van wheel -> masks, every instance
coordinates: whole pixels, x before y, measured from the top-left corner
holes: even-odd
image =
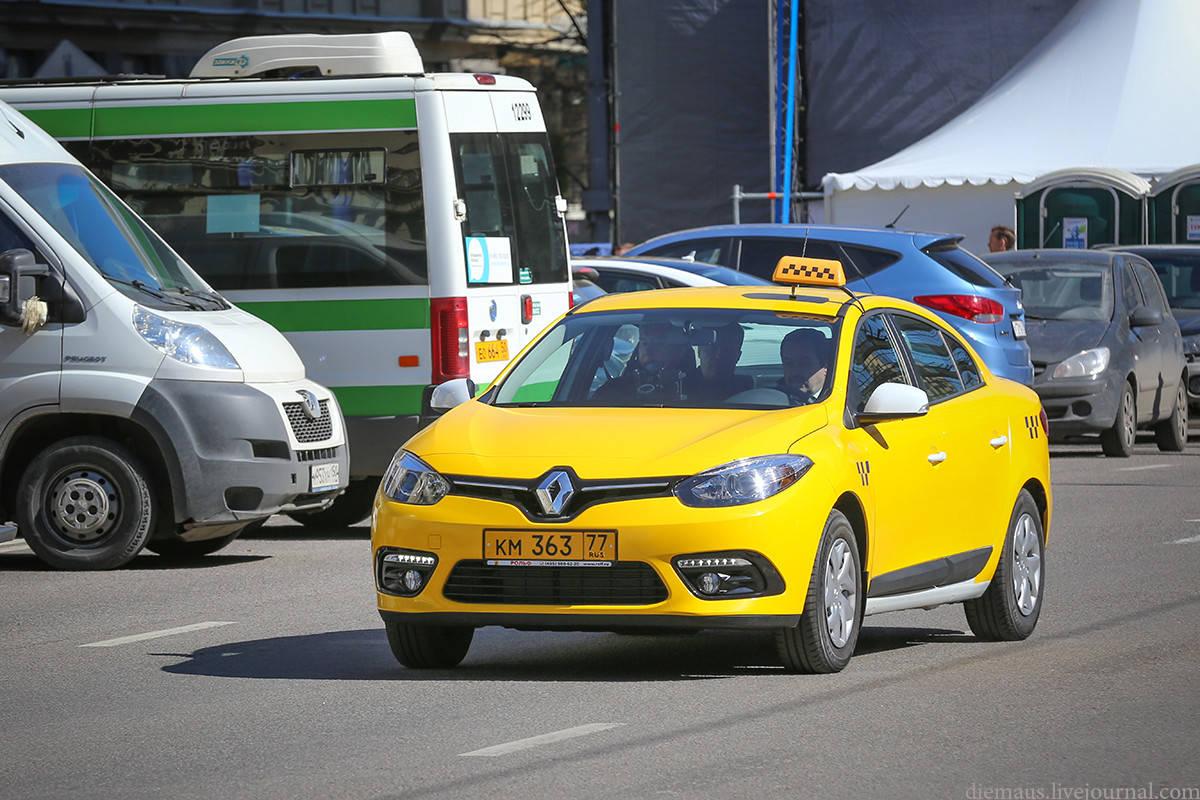
[[[388,642],[397,661],[406,667],[415,669],[450,668],[457,666],[465,658],[473,638],[474,628],[432,625],[414,625],[385,621]]]
[[[99,437],[73,437],[49,446],[33,460],[25,470],[18,492],[17,512],[19,527],[29,546],[45,563],[60,569],[85,570],[112,569],[126,564],[140,552],[152,530],[157,507],[144,467],[136,457],[118,443]]]
[[[835,509],[828,518],[817,554],[801,619],[798,626],[777,631],[776,642],[779,655],[787,671],[809,673],[830,673],[842,670],[848,663],[855,649],[861,626],[865,600],[861,564],[853,529],[846,517]]]
[[[219,537],[198,541],[185,541],[177,537],[147,541],[146,548],[164,558],[175,561],[186,561],[196,559],[217,552],[230,544],[240,536],[246,529],[241,529],[233,533]]]
[[[365,519],[371,512],[376,492],[381,478],[367,478],[351,482],[345,491],[325,510],[310,512],[294,512],[287,514],[290,518],[307,528],[322,530],[350,527]]]
[[[1040,513],[1029,491],[1021,490],[1014,508],[1003,549],[989,587],[981,597],[964,602],[967,623],[976,637],[989,641],[1016,641],[1026,639],[1035,629],[1043,605],[1045,572],[1044,537]]]
[[[1136,404],[1133,386],[1126,381],[1123,389],[1120,403],[1113,426],[1101,433],[1101,443],[1104,454],[1111,457],[1130,457],[1135,442],[1137,425]]]
[[[1184,450],[1188,441],[1189,411],[1186,389],[1187,375],[1181,378],[1176,394],[1175,407],[1170,417],[1157,423],[1154,430],[1157,444],[1160,450],[1166,452],[1180,452]]]

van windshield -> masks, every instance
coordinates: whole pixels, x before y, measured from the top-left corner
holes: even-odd
[[[148,226],[125,206],[102,184],[77,165],[57,163],[34,163],[0,166],[0,177],[90,264],[123,292],[152,307],[208,310],[227,307],[182,260],[177,257]]]
[[[518,285],[568,282],[568,270],[565,230],[556,206],[559,191],[547,135],[543,133],[472,133],[450,135],[459,194],[467,206],[464,228],[468,283],[472,285]]]

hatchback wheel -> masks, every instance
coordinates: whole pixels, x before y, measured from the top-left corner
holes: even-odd
[[[964,603],[968,625],[978,638],[990,641],[1015,641],[1027,638],[1036,626],[1043,603],[1045,574],[1044,539],[1040,512],[1028,491],[1022,490],[1015,505],[999,561],[989,587],[981,597]]]
[[[388,641],[394,655],[402,665],[413,669],[447,668],[455,667],[465,658],[473,638],[474,629],[470,627],[461,627],[430,625],[413,625],[386,621],[385,625]]]
[[[852,526],[840,511],[833,510],[828,518],[817,553],[802,616],[797,626],[778,631],[776,635],[777,650],[785,668],[792,672],[815,673],[830,673],[839,671],[847,665],[854,651],[860,631],[864,604],[863,580],[860,557]]]
[[[1177,390],[1174,409],[1170,417],[1159,422],[1155,427],[1156,442],[1160,450],[1166,452],[1179,452],[1184,450],[1188,441],[1189,412],[1186,388],[1187,376],[1183,375]]]
[[[1105,455],[1112,457],[1130,457],[1136,438],[1136,402],[1133,386],[1127,382],[1124,386],[1118,410],[1112,427],[1102,432],[1101,437],[1102,448]]]

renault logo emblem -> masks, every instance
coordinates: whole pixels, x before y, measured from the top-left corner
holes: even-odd
[[[570,475],[562,470],[554,470],[549,473],[538,485],[535,491],[536,496],[544,514],[548,516],[560,516],[574,494],[575,490]]]
[[[309,420],[317,420],[321,415],[321,410],[319,401],[315,394],[308,390],[298,390],[297,393],[302,397],[302,411]]]

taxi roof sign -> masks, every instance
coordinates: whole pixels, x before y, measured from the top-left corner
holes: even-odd
[[[845,287],[846,281],[844,268],[840,260],[793,256],[784,256],[778,262],[773,275],[773,282],[782,284],[796,286],[801,285],[839,288]]]

